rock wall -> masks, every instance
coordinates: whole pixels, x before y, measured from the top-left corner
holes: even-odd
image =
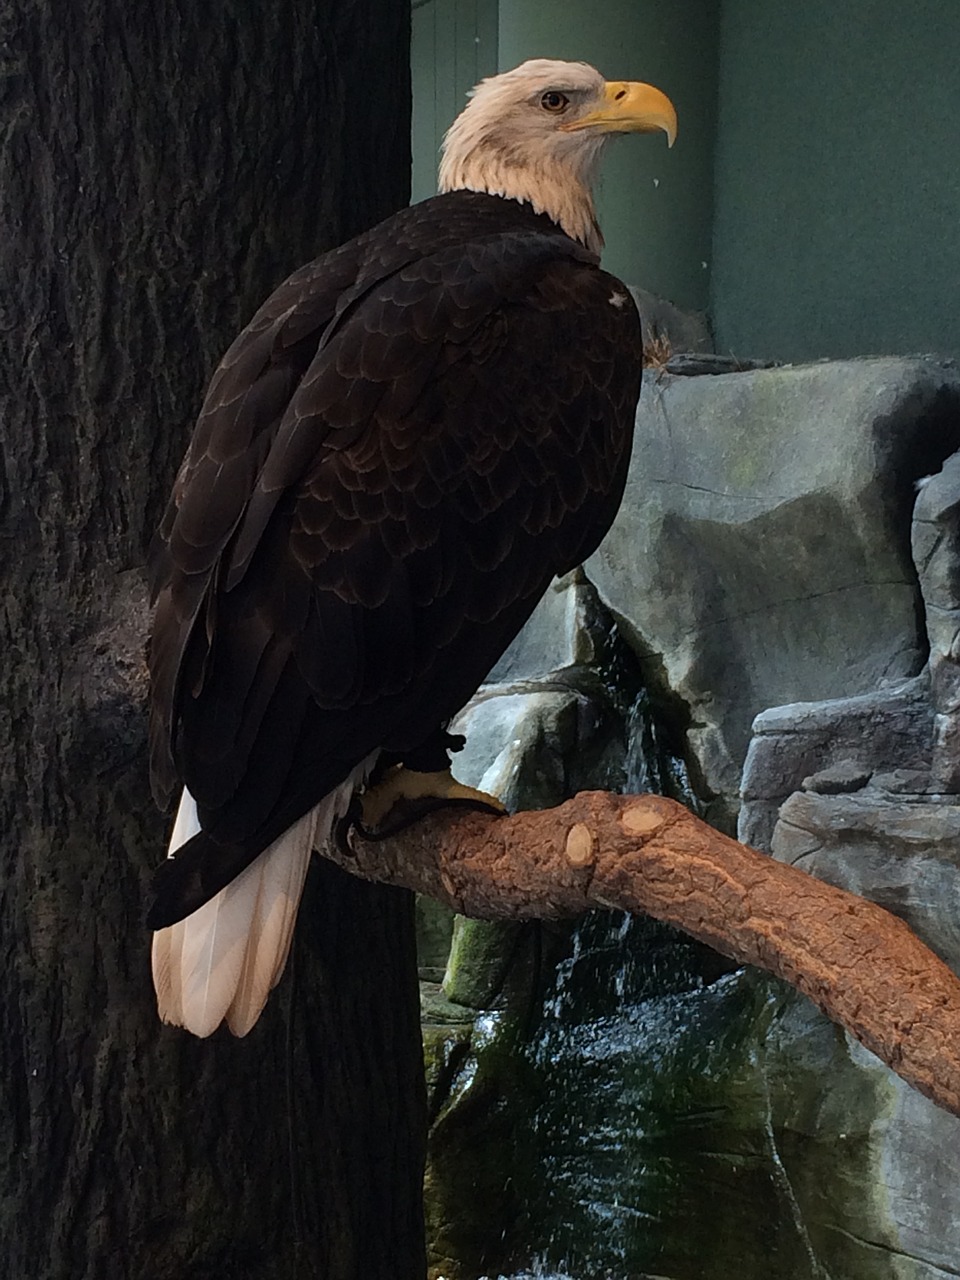
[[[465,780],[499,793],[511,807],[549,805],[582,786],[673,791],[747,842],[896,911],[960,973],[960,447],[960,372],[950,363],[918,358],[868,360],[691,377],[656,374],[645,381],[627,496],[612,533],[584,570],[557,585],[456,726],[469,740],[456,769]],[[569,1277],[668,1274],[679,1280],[727,1280],[727,1276],[920,1280],[960,1273],[960,1123],[913,1092],[788,988],[727,967],[665,931],[612,917],[537,939],[498,927],[459,924],[431,1034],[435,1067],[432,1205],[445,1230],[432,1274],[460,1280],[503,1274]],[[467,1208],[463,1183],[474,1159],[486,1192]],[[458,1210],[482,1219],[458,1237],[449,1195],[455,1183]]]
[[[587,574],[641,658],[649,687],[685,718],[689,749],[718,823],[732,828],[737,813],[740,778],[755,715],[770,706],[866,693],[886,681],[916,674],[925,660],[926,644],[908,532],[914,482],[937,468],[960,444],[960,370],[932,360],[879,359],[749,371],[714,377],[675,378],[667,374],[646,379],[639,408],[631,476],[619,516],[603,545],[587,566]]]

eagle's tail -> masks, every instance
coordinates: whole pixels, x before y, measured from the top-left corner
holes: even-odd
[[[151,965],[161,1020],[183,1027],[200,1037],[209,1036],[224,1019],[235,1036],[243,1036],[252,1028],[284,970],[311,853],[329,841],[335,822],[345,813],[354,790],[363,782],[373,759],[357,767],[350,776],[267,848],[243,872],[212,899],[183,920],[154,934]],[[170,844],[170,856],[200,830],[194,798],[184,789]]]

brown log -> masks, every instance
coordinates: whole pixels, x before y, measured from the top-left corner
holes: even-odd
[[[347,847],[327,855],[364,878],[412,888],[446,902],[461,914],[489,919],[574,917],[595,906],[647,914],[671,924],[735,960],[760,967],[794,985],[910,1084],[945,1109],[960,1115],[960,979],[897,918],[871,902],[827,884],[722,835],[669,798],[584,792],[557,808],[501,818],[473,811],[451,816],[451,809],[435,813],[399,834],[380,841],[365,840],[352,830]]]

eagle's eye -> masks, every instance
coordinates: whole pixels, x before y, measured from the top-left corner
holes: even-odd
[[[540,105],[546,110],[553,113],[561,113],[569,104],[569,98],[561,92],[554,90],[545,92],[540,99]]]

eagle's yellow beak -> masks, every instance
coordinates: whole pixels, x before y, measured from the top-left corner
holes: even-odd
[[[585,129],[596,129],[603,132],[652,132],[663,130],[667,135],[668,145],[672,147],[677,133],[677,117],[675,109],[669,98],[654,86],[640,82],[607,82],[603,93],[603,105],[585,116],[560,126],[562,130],[570,132]]]

